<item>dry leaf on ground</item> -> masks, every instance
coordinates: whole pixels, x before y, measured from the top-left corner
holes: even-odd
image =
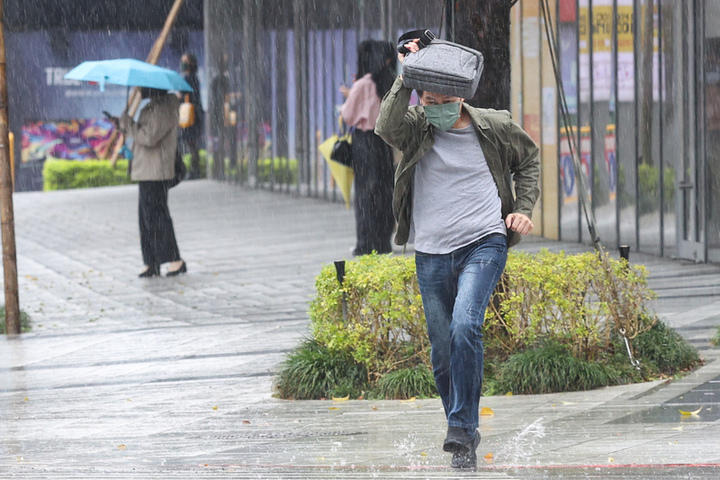
[[[691,412],[680,410],[679,411],[682,415],[687,416],[697,416],[703,408],[702,405],[700,408],[696,410]]]

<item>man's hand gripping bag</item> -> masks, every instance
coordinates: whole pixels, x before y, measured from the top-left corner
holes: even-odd
[[[434,38],[429,44],[417,52],[406,54],[403,64],[403,85],[409,88],[468,99],[472,98],[476,92],[483,69],[483,56],[480,52],[462,45]]]

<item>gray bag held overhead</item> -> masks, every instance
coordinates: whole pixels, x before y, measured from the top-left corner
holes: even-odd
[[[403,64],[403,83],[404,87],[467,99],[472,98],[476,92],[483,69],[483,55],[479,52],[468,47],[451,42],[434,38],[425,46],[420,42],[421,48],[418,52],[406,54]],[[400,42],[405,43],[413,39],[407,39],[408,33],[400,37]]]

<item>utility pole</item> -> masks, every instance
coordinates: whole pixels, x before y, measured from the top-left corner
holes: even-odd
[[[480,51],[484,57],[484,72],[474,99],[466,99],[472,106],[508,110],[510,106],[510,26],[510,10],[517,0],[445,0],[448,39]]]
[[[13,187],[11,164],[12,160],[9,153],[8,102],[6,68],[6,56],[4,30],[3,0],[0,0],[0,221],[1,225],[4,280],[6,331],[6,335],[16,335],[21,333],[15,236],[13,198]]]

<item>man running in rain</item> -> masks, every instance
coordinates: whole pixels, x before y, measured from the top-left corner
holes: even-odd
[[[508,112],[475,108],[465,103],[464,99],[430,92],[419,92],[421,105],[408,107],[412,91],[404,86],[400,75],[383,100],[375,131],[389,144],[401,150],[404,156],[396,172],[393,209],[398,225],[395,241],[399,246],[411,241],[415,246],[417,272],[432,350],[432,362],[436,385],[445,410],[448,427],[443,449],[454,454],[450,465],[455,468],[477,468],[476,449],[480,442],[479,423],[479,406],[483,376],[483,353],[482,330],[486,307],[504,269],[508,249],[533,229],[531,214],[539,195],[538,181],[539,177],[538,148],[529,136],[512,120]],[[419,50],[416,40],[405,45],[411,55]]]

